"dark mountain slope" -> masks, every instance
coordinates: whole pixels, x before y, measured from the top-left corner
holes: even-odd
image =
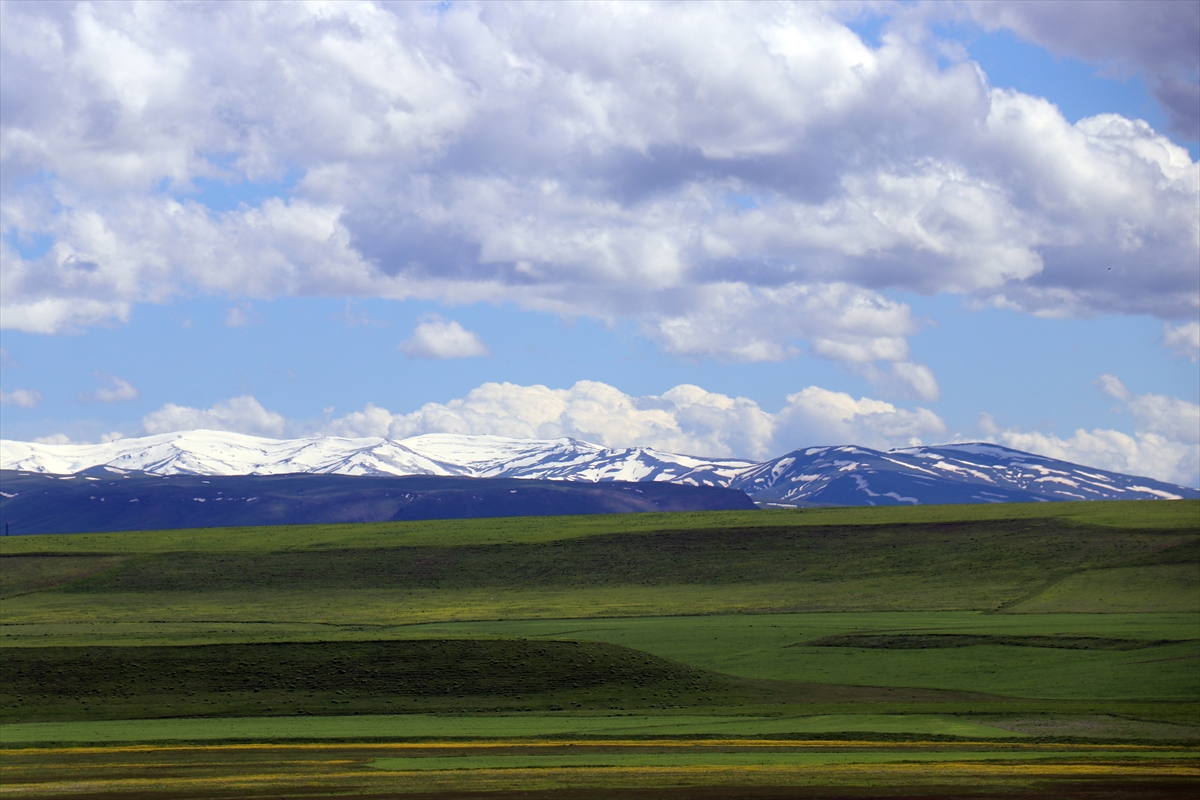
[[[359,476],[308,474],[232,476],[157,475],[97,467],[69,477],[1,470],[0,518],[8,534],[62,533],[234,526],[617,513],[634,512],[754,509],[754,503],[740,490],[659,483],[606,482],[602,483],[427,476]]]
[[[747,469],[727,485],[743,490],[761,505],[814,506],[897,505],[1055,501],[1200,498],[1200,491],[1148,478],[1111,472],[985,443],[960,444],[879,451],[857,446],[815,447],[798,450]]]

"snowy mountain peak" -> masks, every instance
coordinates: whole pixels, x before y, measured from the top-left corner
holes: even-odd
[[[166,475],[273,475],[309,473],[369,476],[422,475],[586,481],[652,481],[741,489],[762,505],[792,506],[905,504],[1200,497],[1196,489],[1080,466],[987,443],[967,443],[903,448],[886,452],[850,445],[809,447],[763,462],[729,458],[716,459],[668,453],[649,448],[610,449],[573,438],[529,439],[451,434],[424,434],[406,439],[316,437],[291,440],[275,440],[227,432],[200,430],[156,435],[95,445],[49,445],[0,440],[0,469],[68,475],[98,468]]]
[[[961,456],[974,455],[1005,459],[1039,459],[1054,460],[1043,456],[1015,450],[991,443],[981,442],[967,442],[933,446],[922,446],[896,449],[892,452],[933,457],[942,457],[943,453],[948,453]]]

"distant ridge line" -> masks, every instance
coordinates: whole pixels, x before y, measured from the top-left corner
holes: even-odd
[[[487,435],[425,434],[404,439],[319,437],[279,440],[227,432],[198,430],[154,435],[91,445],[56,445],[0,440],[0,469],[55,475],[71,475],[98,468],[154,474],[207,476],[316,474],[363,476],[417,475],[587,482],[659,482],[742,490],[761,506],[896,505],[1134,499],[1179,499],[1200,497],[1198,489],[1084,466],[982,442],[909,447],[885,451],[851,445],[807,447],[761,462],[735,458],[708,458],[639,447],[613,449],[575,439],[518,439]]]

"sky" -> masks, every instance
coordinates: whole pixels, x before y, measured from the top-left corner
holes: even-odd
[[[434,432],[577,438],[608,446],[763,459],[808,446],[850,443],[877,448],[982,440],[1098,467],[1200,487],[1200,1],[1072,2],[662,3],[0,3],[0,435],[9,439],[73,444],[208,427],[265,436],[406,436]]]

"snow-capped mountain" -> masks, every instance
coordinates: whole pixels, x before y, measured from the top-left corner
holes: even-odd
[[[234,475],[265,475],[303,473],[363,475],[427,475],[605,481],[659,480],[725,486],[740,472],[756,462],[734,459],[709,459],[663,453],[647,448],[612,449],[568,438],[545,440],[447,434],[425,434],[405,439],[320,437],[307,439],[275,440],[234,433],[200,430],[157,435],[93,445],[52,445],[0,440],[0,469],[70,475],[98,465],[159,474]]]
[[[370,476],[420,475],[584,481],[653,481],[741,489],[761,505],[800,506],[1003,502],[1102,499],[1200,498],[1196,489],[1086,467],[989,444],[959,444],[880,451],[855,446],[811,447],[763,462],[708,458],[666,453],[647,448],[612,449],[568,438],[541,440],[429,433],[398,441],[379,438],[352,439],[329,437],[289,440],[274,440],[227,432],[191,431],[120,440],[98,445],[46,445],[4,440],[0,444],[0,469],[68,475],[99,466],[165,475],[276,475],[306,473]]]
[[[0,528],[8,535],[244,526],[315,524],[478,518],[755,509],[747,494],[733,489],[662,482],[566,481],[422,475],[354,475],[303,473],[276,475],[160,475],[101,466],[68,476],[18,471],[0,471]]]
[[[1197,490],[1149,479],[1100,470],[985,443],[968,443],[926,447],[907,448],[883,452],[852,446],[806,448],[755,466],[743,473],[730,485],[746,492],[760,505],[868,505],[1058,501],[1112,499],[1179,499],[1200,497]]]

